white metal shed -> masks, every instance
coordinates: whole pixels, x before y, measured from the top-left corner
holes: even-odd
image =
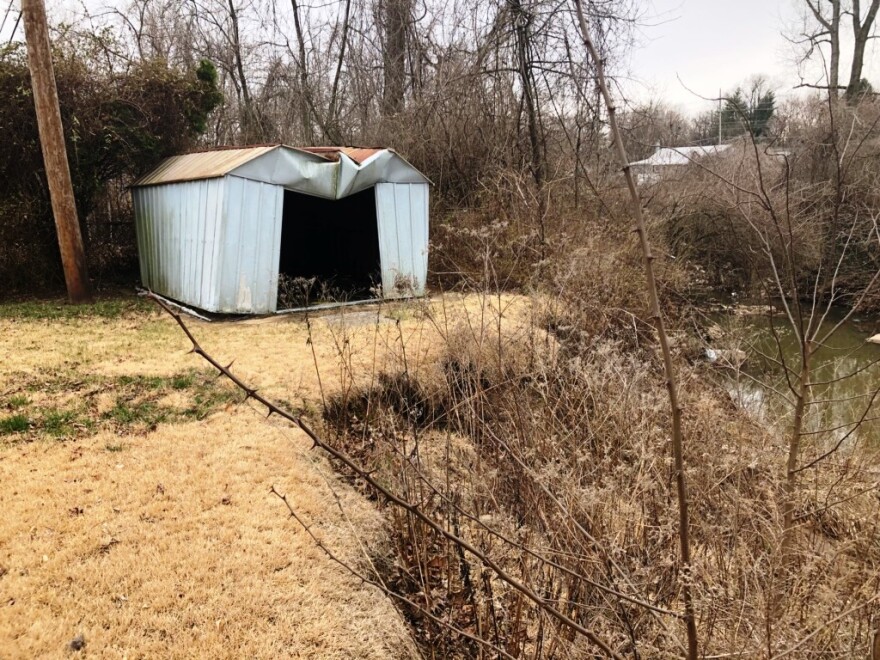
[[[395,298],[424,295],[429,234],[429,180],[391,149],[336,147],[295,148],[277,144],[243,148],[224,148],[168,158],[133,184],[132,191],[142,283],[145,287],[170,298],[207,311],[226,313],[272,313],[278,309],[279,276],[337,281],[353,296]]]

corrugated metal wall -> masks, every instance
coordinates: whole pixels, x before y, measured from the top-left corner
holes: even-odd
[[[283,191],[280,187],[229,176],[224,178],[177,183],[132,189],[142,282],[146,287],[176,300],[211,312],[244,313],[262,313],[274,311],[276,303]]]
[[[218,311],[232,313],[268,313],[276,310],[280,247],[284,190],[280,186],[243,179],[227,175],[223,209],[224,227],[221,250],[222,267],[219,273],[219,292]]]
[[[390,298],[425,294],[429,236],[428,231],[429,206],[428,183],[401,184],[397,183],[378,183],[376,187],[376,196],[379,242],[381,262],[383,297]]]
[[[142,282],[144,286],[169,297],[211,311],[216,311],[218,296],[216,275],[220,268],[224,179],[211,179],[132,189]]]
[[[142,283],[150,289],[184,303],[212,312],[237,313],[267,313],[276,311],[284,187],[230,176],[222,178],[134,188],[132,192],[135,214]],[[376,185],[376,204],[383,293],[386,299],[424,294],[427,271],[428,245],[428,184],[403,184],[381,183]]]

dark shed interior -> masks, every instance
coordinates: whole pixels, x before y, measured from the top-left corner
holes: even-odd
[[[284,191],[279,274],[278,310],[317,303],[357,300],[373,297],[372,289],[381,281],[378,229],[374,187],[338,200],[330,200],[291,191]]]

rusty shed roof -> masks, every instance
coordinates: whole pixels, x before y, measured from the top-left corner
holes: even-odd
[[[315,154],[320,155],[331,160],[338,160],[340,153],[344,154],[356,163],[361,164],[366,160],[377,153],[386,149],[378,147],[321,146],[323,147],[298,147],[300,150]]]
[[[153,170],[136,180],[132,186],[143,186],[220,177],[255,158],[275,149],[279,145],[268,145],[256,147],[225,148],[188,154],[166,158]]]

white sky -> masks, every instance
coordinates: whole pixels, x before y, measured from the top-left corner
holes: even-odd
[[[783,36],[795,34],[803,0],[645,0],[646,14],[638,45],[632,52],[629,65],[632,78],[623,84],[624,92],[633,100],[662,99],[690,114],[707,109],[713,104],[698,97],[717,97],[720,89],[726,93],[755,74],[764,75],[781,98],[794,93],[793,88],[798,82],[795,47]],[[869,45],[866,55],[866,75],[876,88],[880,88],[878,59],[880,50],[877,45]],[[842,62],[841,80],[848,80],[848,62]],[[849,22],[841,27],[849,34]]]

